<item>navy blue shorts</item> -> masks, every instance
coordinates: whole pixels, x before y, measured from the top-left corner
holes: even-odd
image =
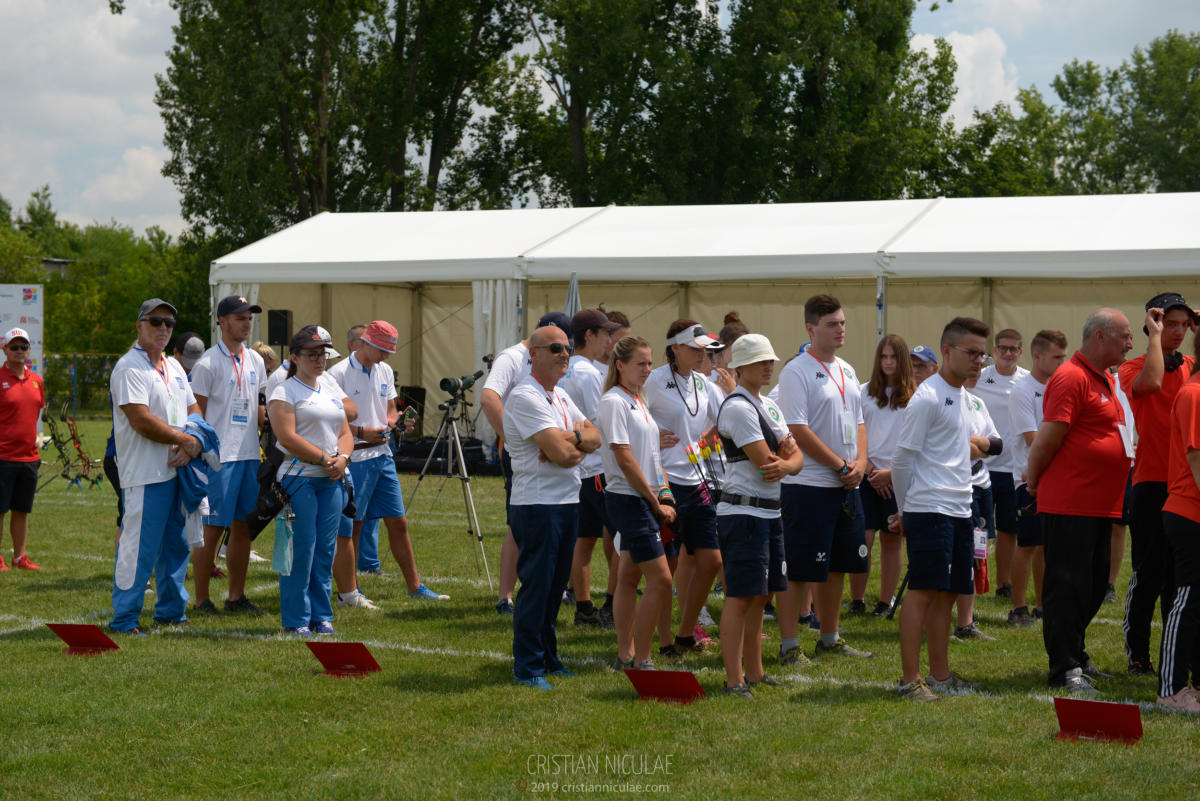
[[[863,510],[858,490],[790,484],[782,484],[781,497],[787,579],[794,582],[824,582],[830,573],[865,573],[869,571],[868,551],[866,546]]]
[[[859,489],[860,499],[864,516],[864,526],[866,530],[887,530],[888,526],[887,518],[898,511],[897,505],[894,495],[889,498],[883,498],[865,479]]]
[[[993,511],[993,494],[992,489],[973,486],[972,517],[976,519],[983,517],[984,525],[989,539],[996,539],[996,526]]]
[[[994,507],[994,529],[1014,535],[1018,530],[1019,524],[1017,513],[1017,501],[1013,475],[1009,472],[992,471],[989,473]]]
[[[677,517],[672,527],[676,533],[677,538],[691,555],[700,548],[719,549],[716,514],[707,489],[704,485],[691,485],[670,483],[670,488],[675,500]]]
[[[578,538],[590,538],[594,539],[602,537],[605,527],[612,531],[605,503],[605,480],[602,473],[595,476],[582,479],[579,498],[579,513]]]
[[[746,514],[720,515],[718,526],[721,551],[725,574],[725,597],[751,597],[786,591],[787,581],[784,575],[784,551],[781,519],[777,518],[762,518]]]
[[[969,518],[957,518],[937,513],[910,512],[903,515],[910,590],[947,591],[967,596],[974,593],[973,569],[974,565],[973,526]]]
[[[620,550],[629,552],[631,559],[638,564],[653,560],[665,554],[659,531],[659,525],[650,510],[649,504],[641,497],[614,492],[606,492],[604,496],[609,519],[620,534]]]
[[[1017,531],[1017,543],[1019,547],[1031,547],[1044,546],[1044,539],[1042,517],[1037,512],[1036,502],[1028,493],[1026,485],[1021,485],[1016,491],[1018,509],[1020,513],[1019,524]]]

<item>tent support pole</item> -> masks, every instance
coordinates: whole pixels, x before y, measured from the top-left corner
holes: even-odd
[[[995,316],[995,306],[993,288],[993,280],[989,277],[981,278],[982,298],[982,307],[983,321],[994,334],[995,326],[994,318]]]
[[[691,284],[688,282],[678,282],[678,313],[680,319],[690,319],[690,290]]]
[[[423,358],[422,322],[423,314],[423,286],[419,282],[411,286],[410,339],[412,343],[410,350],[410,385],[417,386],[422,386]]]
[[[884,337],[887,332],[887,277],[880,274],[877,278],[876,306],[877,312],[876,339],[877,343]]]

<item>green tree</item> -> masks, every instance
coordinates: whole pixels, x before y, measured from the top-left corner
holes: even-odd
[[[1120,87],[1117,94],[1117,105],[1123,130],[1125,157],[1136,159],[1143,172],[1139,178],[1150,183],[1158,192],[1200,191],[1200,34],[1184,34],[1172,29],[1167,34],[1152,41],[1146,49],[1135,48],[1130,60],[1120,67]]]

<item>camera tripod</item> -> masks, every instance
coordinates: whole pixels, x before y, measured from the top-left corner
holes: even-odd
[[[452,476],[457,477],[461,483],[467,520],[467,535],[478,543],[479,555],[476,561],[477,572],[481,561],[491,591],[493,586],[483,544],[482,530],[479,523],[470,485],[470,477],[465,461],[457,424],[460,410],[463,418],[467,418],[466,407],[470,406],[460,391],[451,395],[447,401],[438,405],[438,409],[445,411],[429,455],[418,476],[416,484],[409,498],[409,511],[415,506],[415,498],[422,481],[427,474],[442,442],[446,441],[446,473],[434,501],[439,497],[446,481]]]

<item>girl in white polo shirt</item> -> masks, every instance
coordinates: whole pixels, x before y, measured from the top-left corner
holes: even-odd
[[[650,654],[653,631],[664,609],[669,621],[672,579],[659,532],[660,522],[672,523],[675,510],[664,502],[671,496],[662,472],[659,448],[659,430],[644,401],[642,388],[652,368],[652,351],[642,338],[625,337],[614,346],[597,417],[604,441],[601,451],[607,483],[604,500],[609,517],[619,534],[618,582],[614,599],[614,621],[618,639],[618,668],[654,669]],[[646,578],[646,590],[639,603],[635,592],[642,575]]]

